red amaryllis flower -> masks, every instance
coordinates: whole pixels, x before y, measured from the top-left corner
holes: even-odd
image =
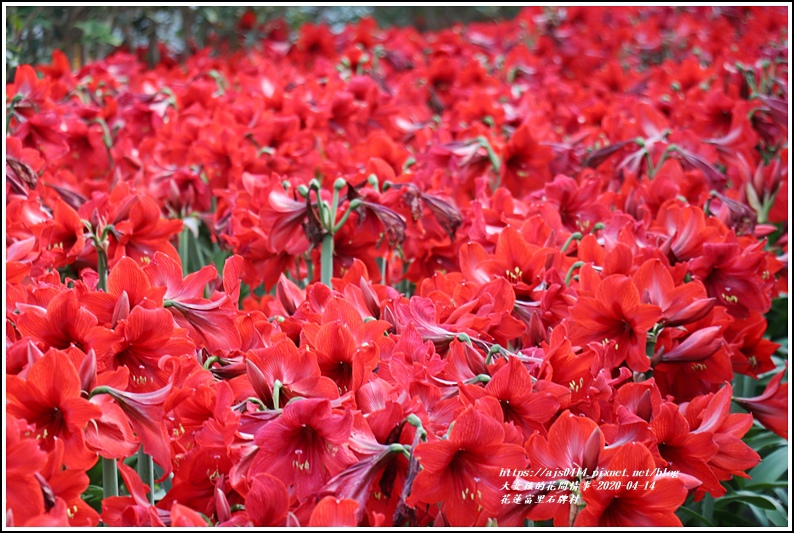
[[[576,416],[569,411],[564,411],[550,427],[548,433],[548,439],[536,433],[526,441],[526,449],[531,465],[536,468],[542,467],[552,472],[575,468],[587,469],[588,473],[592,474],[598,466],[599,456],[604,447],[604,437],[595,422],[589,418]],[[544,476],[551,481],[556,477]]]
[[[140,447],[140,441],[135,435],[127,417],[121,409],[109,395],[96,395],[88,400],[102,410],[102,416],[93,420],[85,429],[85,441],[89,448],[95,451],[104,458],[111,459],[122,459],[132,456]]]
[[[566,410],[549,429],[548,439],[536,434],[528,439],[525,446],[532,470],[545,473],[536,479],[546,482],[561,479],[574,480],[580,478],[575,469],[587,469],[585,476],[589,476],[598,468],[599,458],[604,448],[605,439],[597,424],[589,418],[576,416]],[[554,517],[555,526],[569,526],[570,507],[556,503],[540,502],[526,515],[533,520],[545,520]],[[555,474],[566,470],[575,472],[567,477]]]
[[[93,314],[78,303],[75,292],[71,291],[63,291],[52,299],[47,306],[46,310],[40,307],[27,304],[17,303],[21,313],[15,320],[17,327],[22,335],[31,337],[44,343],[46,346],[62,350],[75,346],[86,351],[87,339],[90,331],[97,323],[97,319]]]
[[[713,439],[711,432],[702,432],[698,433],[690,432],[690,428],[686,419],[679,411],[676,405],[672,403],[664,403],[662,407],[660,413],[651,420],[651,428],[657,438],[659,454],[665,459],[671,468],[695,477],[703,483],[701,488],[711,493],[715,498],[723,495],[726,491],[710,468],[707,464],[717,453],[719,448]]]
[[[6,418],[6,457],[7,465],[5,477],[6,483],[6,498],[7,520],[11,518],[12,523],[19,524],[25,524],[29,519],[45,512],[45,504],[42,492],[42,487],[36,476],[44,467],[48,458],[47,454],[39,448],[39,440],[25,435],[28,431],[28,426],[24,421],[16,418],[12,413]]]
[[[62,469],[64,452],[64,446],[63,441],[55,440],[55,448],[48,458],[46,465],[37,477],[41,485],[40,490],[45,493],[49,491],[54,497],[63,499],[67,505],[67,513],[70,525],[80,527],[93,527],[98,525],[100,519],[99,514],[84,501],[81,496],[89,486],[89,478],[82,469]]]
[[[695,433],[711,432],[714,441],[718,447],[718,452],[709,461],[708,465],[721,481],[729,480],[735,475],[750,478],[745,472],[760,463],[760,456],[741,439],[753,425],[753,418],[750,414],[730,413],[732,390],[731,384],[726,384],[719,392],[695,398],[687,404],[682,404],[680,408]],[[700,499],[696,493],[696,500]],[[696,490],[701,491],[700,487]]]
[[[313,324],[305,324],[303,331],[313,352],[317,355],[317,362],[323,375],[327,376],[337,384],[340,394],[358,389],[371,376],[379,361],[379,351],[377,342],[391,326],[387,321],[370,321],[365,323],[356,309],[348,302],[340,298],[334,298],[328,302],[321,319],[325,322],[319,327]]]
[[[179,328],[174,328],[174,321],[171,314],[165,309],[147,309],[141,306],[136,306],[126,319],[119,322],[113,331],[100,327],[94,328],[88,338],[91,347],[96,351],[98,370],[101,372],[125,366],[129,369],[129,388],[135,392],[151,391],[163,387],[169,380],[169,372],[159,364],[162,357],[187,355],[195,353],[195,345],[186,335],[186,331]]]
[[[724,333],[730,351],[731,361],[734,372],[751,375],[757,379],[759,374],[764,374],[775,369],[777,367],[771,357],[781,345],[764,338],[767,328],[767,321],[761,313],[751,312],[747,318],[733,321]]]
[[[605,219],[610,215],[607,207],[597,201],[601,186],[600,180],[588,179],[579,186],[575,180],[566,176],[556,176],[552,182],[545,185],[544,189],[545,195],[549,203],[556,206],[559,211],[561,221],[570,231],[589,230],[598,222]]]
[[[167,291],[165,287],[151,285],[148,278],[139,264],[130,258],[124,256],[112,268],[107,278],[107,292],[96,291],[87,293],[81,297],[81,303],[93,313],[101,323],[115,327],[117,320],[126,318],[134,307],[141,304],[146,298],[158,306],[162,305],[163,294]]]
[[[625,360],[631,369],[638,372],[644,372],[650,369],[650,362],[646,354],[646,342],[647,332],[663,317],[660,308],[654,305],[642,304],[636,287],[630,278],[617,274],[604,278],[597,288],[595,298],[582,296],[571,310],[573,322],[570,331],[571,343],[584,345],[590,342],[602,342],[606,340],[614,340],[617,344],[618,363]]]
[[[86,227],[77,212],[59,197],[55,203],[52,220],[40,224],[38,228],[41,247],[46,249],[46,255],[56,267],[64,266],[73,262],[82,254],[86,246]]]
[[[322,373],[334,381],[337,385],[340,393],[357,390],[368,377],[379,363],[378,353],[374,345],[359,349],[347,326],[339,322],[332,322],[322,326],[312,340],[312,345],[317,355],[317,361]]]
[[[358,513],[359,505],[355,500],[349,499],[338,499],[333,496],[326,496],[317,505],[312,512],[309,522],[309,527],[356,527],[358,524],[356,517]]]
[[[163,296],[165,304],[169,309],[178,325],[188,330],[190,336],[195,342],[204,344],[210,352],[238,350],[242,342],[235,324],[237,305],[236,298],[229,289],[215,300],[207,300],[203,295],[205,286],[217,278],[217,272],[213,264],[183,278],[181,263],[166,255],[158,252],[146,267],[145,271],[152,285],[166,286],[167,290]],[[224,288],[234,285],[226,266],[240,260],[237,255],[226,260],[224,271]],[[234,281],[239,288],[239,278]]]
[[[471,405],[455,421],[448,439],[440,439],[418,445],[414,452],[423,468],[414,481],[411,495],[406,503],[411,506],[422,503],[441,504],[441,511],[449,525],[470,526],[475,524],[483,512],[493,514],[500,509],[499,474],[500,468],[525,468],[527,459],[521,446],[504,443],[505,431],[502,423],[476,411]]]
[[[510,357],[508,363],[495,372],[484,389],[476,387],[460,391],[462,395],[470,396],[479,395],[473,391],[481,391],[486,395],[491,395],[499,401],[504,417],[504,422],[512,422],[523,431],[525,438],[536,432],[545,433],[544,424],[550,420],[558,411],[560,405],[558,401],[551,393],[538,391],[533,385],[532,377],[524,364],[516,357]]]
[[[540,144],[531,133],[529,123],[526,122],[517,128],[506,145],[503,152],[501,172],[504,186],[515,195],[525,194],[542,188],[545,182],[550,178],[549,163],[554,160],[554,154],[551,147]]]
[[[58,113],[48,111],[35,114],[20,123],[12,132],[14,136],[23,140],[23,145],[27,148],[36,148],[41,151],[47,161],[54,161],[69,152],[69,146],[61,130],[62,120]]]
[[[599,483],[593,483],[581,493],[586,505],[576,518],[574,525],[588,527],[680,527],[681,523],[674,511],[683,504],[688,492],[683,480],[679,478],[639,476],[632,474],[638,471],[654,472],[656,467],[652,455],[644,445],[637,443],[628,443],[619,448],[607,467],[607,471],[620,472],[625,471],[629,475],[605,476],[598,479],[607,483],[606,488],[597,488]],[[627,489],[627,482],[637,482],[637,489]],[[655,483],[652,488],[645,484],[650,481]]]
[[[352,413],[348,410],[343,412],[333,411],[329,401],[324,399],[303,399],[289,403],[284,409],[282,416],[261,428],[254,439],[259,450],[251,466],[251,473],[265,472],[274,475],[289,485],[294,485],[297,497],[302,500],[318,490],[331,476],[335,475],[354,462],[355,458],[346,445],[352,426]]]
[[[66,503],[62,498],[54,497],[54,503],[47,513],[36,516],[27,521],[24,525],[26,527],[36,527],[52,529],[58,527],[68,527],[71,525],[69,521],[69,511]],[[12,523],[7,525],[14,525]]]
[[[147,195],[139,195],[129,210],[129,218],[116,223],[112,234],[118,236],[118,245],[115,249],[115,253],[112,259],[112,263],[125,256],[129,256],[136,261],[140,261],[145,257],[152,258],[156,252],[162,252],[173,258],[179,258],[176,248],[168,241],[182,230],[183,224],[181,220],[167,219],[161,218],[160,209],[157,203]]]
[[[512,227],[507,227],[499,234],[494,254],[488,254],[482,245],[476,242],[468,242],[460,247],[460,267],[466,279],[482,284],[486,283],[497,277],[504,277],[512,284],[517,294],[527,294],[540,283],[540,275],[546,263],[549,250],[528,243],[518,230]]]
[[[772,378],[761,395],[753,398],[736,398],[735,401],[742,407],[750,412],[764,426],[784,438],[788,439],[788,383],[780,383],[787,372],[787,367]]]
[[[690,262],[693,277],[702,281],[711,296],[715,298],[737,318],[746,318],[750,311],[766,312],[771,304],[769,291],[764,288],[773,282],[772,273],[767,270],[763,242],[743,249],[739,243],[707,243],[703,245],[703,254]]]
[[[64,442],[66,452],[63,463],[69,468],[86,469],[96,463],[97,455],[85,447],[84,430],[88,421],[101,417],[101,410],[81,397],[81,387],[78,373],[67,354],[55,350],[51,350],[32,365],[28,372],[25,380],[12,375],[6,377],[8,410],[9,414],[25,419],[32,427],[31,431],[41,443],[44,450],[52,450],[55,445],[55,438]]]
[[[105,498],[102,502],[102,520],[105,525],[112,527],[165,527],[164,520],[168,521],[168,512],[156,508],[148,500],[146,495],[150,488],[143,483],[137,473],[121,461],[117,462],[119,471],[131,496],[117,496]]]
[[[270,252],[275,253],[285,251],[290,254],[298,254],[307,250],[308,244],[303,224],[311,205],[305,200],[296,200],[288,196],[277,179],[273,179],[273,186],[267,197],[267,201],[260,214],[262,227],[267,230],[267,244]]]
[[[337,385],[329,378],[321,375],[315,352],[300,351],[290,340],[284,340],[266,348],[253,350],[247,355],[246,368],[247,378],[256,396],[268,405],[273,405],[275,409],[279,409],[293,398],[297,397],[334,399],[338,397]],[[274,405],[274,390],[279,387],[279,405]]]
[[[717,231],[714,227],[706,225],[706,217],[702,209],[689,205],[682,206],[678,200],[672,199],[664,203],[659,209],[655,224],[650,228],[670,237],[664,247],[669,250],[676,259],[680,261],[696,258],[702,253],[703,243],[716,236]]]
[[[168,509],[176,502],[180,502],[211,517],[214,510],[219,516],[225,514],[229,503],[227,497],[232,498],[232,503],[237,503],[241,500],[230,489],[230,472],[234,463],[239,458],[235,450],[230,450],[226,442],[217,442],[224,438],[230,441],[234,438],[234,427],[222,427],[215,418],[206,422],[205,430],[197,433],[195,441],[188,452],[178,455],[178,461],[174,461],[177,468],[173,481],[173,485],[164,498],[157,503],[159,509]]]
[[[591,348],[575,354],[567,337],[567,328],[563,326],[558,326],[552,331],[549,345],[544,347],[545,357],[540,366],[540,371],[537,376],[540,381],[549,381],[568,388],[570,392],[570,404],[577,404],[580,400],[585,401],[590,392],[590,387],[594,379],[593,374],[590,369],[597,354]],[[562,407],[567,408],[563,401]]]
[[[144,451],[149,454],[163,469],[163,479],[172,472],[172,465],[169,438],[165,424],[163,406],[171,390],[171,382],[164,387],[151,392],[141,393],[133,393],[106,386],[100,386],[93,390],[91,395],[106,394],[112,397],[127,417],[132,426],[142,443]]]
[[[676,286],[670,272],[659,259],[652,259],[645,262],[633,276],[634,283],[640,293],[642,302],[660,307],[663,315],[663,321],[666,326],[673,327],[698,321],[706,316],[715,305],[715,298],[707,298],[705,288],[696,280]]]
[[[358,462],[350,466],[329,480],[315,498],[321,498],[327,495],[332,495],[338,498],[355,500],[359,506],[355,517],[358,522],[363,518],[365,512],[384,512],[388,517],[392,515],[397,504],[397,496],[403,487],[407,462],[403,455],[405,447],[395,441],[403,434],[405,414],[396,404],[390,402],[390,406],[381,410],[369,413],[367,419],[360,413],[355,413],[349,446],[359,457]],[[371,428],[371,424],[383,432],[389,432],[383,437],[389,444],[382,444],[376,437]],[[365,389],[373,390],[377,386],[369,384],[361,389],[362,395]],[[310,500],[305,503],[315,503]]]

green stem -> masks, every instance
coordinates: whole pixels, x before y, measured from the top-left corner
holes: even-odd
[[[115,496],[119,495],[118,470],[116,460],[102,457],[102,480],[103,494],[104,498]],[[108,393],[108,388],[104,386],[100,386],[91,391],[89,395],[89,399],[95,395],[98,394]]]
[[[280,409],[280,391],[283,385],[280,380],[276,380],[274,383],[273,397],[274,405],[274,409],[276,410]]]
[[[319,185],[316,186],[318,187],[314,188],[317,201],[318,212],[321,225],[327,230],[329,226],[333,226],[334,221],[331,215],[329,210],[330,208],[322,198],[320,192]]]
[[[142,446],[138,452],[138,462],[137,469],[140,477],[144,484],[148,485],[150,489],[147,495],[150,504],[154,504],[154,468],[152,456],[145,453]]]
[[[570,282],[573,275],[574,271],[584,265],[584,261],[576,261],[570,268],[565,278],[566,286],[570,286]]]
[[[489,159],[495,174],[494,179],[491,184],[491,191],[494,192],[501,184],[501,162],[500,160],[494,151],[489,141],[485,137],[481,136],[476,139],[480,145],[485,148]]]
[[[305,288],[308,284],[312,282],[314,275],[313,263],[311,258],[308,253],[304,258],[306,265],[307,273],[307,277],[306,282],[302,288]]]
[[[331,226],[334,226],[335,220],[335,216],[338,210],[339,202],[339,190],[335,185],[332,199],[331,210]]]
[[[217,362],[220,362],[222,360],[217,356],[213,355],[206,360],[203,366],[204,370],[210,370],[213,364]]]
[[[258,398],[254,397],[249,397],[244,401],[253,403],[257,405],[261,408],[262,411],[266,411],[268,410],[264,403]]]
[[[568,247],[574,239],[575,240],[581,240],[583,237],[582,233],[578,232],[575,232],[571,234],[562,247],[561,250],[562,253],[565,253]]]
[[[98,282],[97,287],[99,290],[106,291],[107,289],[107,258],[105,250],[102,248],[101,244],[97,244],[97,253],[98,259],[97,264]]]
[[[321,282],[331,288],[331,280],[333,272],[333,262],[334,240],[334,236],[330,233],[325,233],[321,246]]]
[[[103,491],[104,498],[115,496],[118,496],[119,491],[118,478],[118,468],[115,459],[109,459],[102,457],[102,469]]]
[[[702,502],[702,515],[707,521],[712,522],[713,520],[714,504],[714,500],[711,496],[707,494],[704,498]]]
[[[501,353],[501,346],[497,344],[494,344],[489,350],[485,362],[486,366],[490,365],[492,363],[493,357],[496,353]]]
[[[179,254],[182,264],[182,268],[183,276],[187,276],[190,272],[188,263],[189,261],[189,245],[188,240],[189,238],[188,233],[190,230],[189,228],[185,227],[179,236]]]
[[[347,221],[352,211],[357,208],[361,205],[361,201],[358,199],[353,199],[350,203],[346,212],[343,214],[338,223],[335,224],[332,229],[332,233],[337,233]]]
[[[660,158],[660,159],[656,166],[649,166],[649,178],[653,179],[664,163],[668,157],[669,153],[678,149],[676,145],[668,145]]]

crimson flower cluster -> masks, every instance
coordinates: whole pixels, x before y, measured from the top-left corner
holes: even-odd
[[[181,66],[167,57],[151,70],[123,51],[72,72],[62,52],[47,66],[20,66],[7,89],[6,225],[6,390],[7,524],[22,526],[250,526],[523,525],[525,520],[554,520],[555,525],[674,526],[685,498],[725,495],[724,481],[743,475],[761,459],[742,439],[755,420],[787,439],[787,385],[782,368],[759,398],[735,398],[733,377],[773,373],[778,345],[764,338],[772,298],[788,291],[787,10],[774,8],[570,8],[526,8],[515,20],[420,33],[410,28],[380,29],[369,19],[334,34],[327,26],[306,24],[292,37],[284,24],[245,22],[259,37],[255,49],[217,54],[199,50]],[[530,474],[507,482],[544,482],[534,496],[558,490],[560,482],[618,481],[607,491],[585,482],[567,491],[574,503],[501,503],[504,468]],[[81,499],[100,456],[116,466],[127,492],[103,499],[100,513]],[[153,503],[153,488],[124,462],[142,448],[169,489]],[[681,474],[620,478],[609,473],[651,471],[659,467]],[[628,490],[625,481],[650,481],[654,487]]]

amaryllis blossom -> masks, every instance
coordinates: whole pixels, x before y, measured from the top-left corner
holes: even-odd
[[[130,258],[124,256],[114,266],[108,275],[106,292],[89,292],[81,297],[81,303],[95,315],[101,324],[108,324],[113,328],[120,319],[126,319],[133,308],[146,300],[148,300],[157,305],[161,305],[165,287],[152,286],[140,265]]]
[[[260,429],[254,439],[259,449],[251,467],[251,473],[263,472],[276,476],[289,486],[294,486],[298,499],[304,499],[319,488],[332,476],[356,461],[347,446],[352,420],[352,413],[347,410],[340,412],[332,409],[329,401],[324,399],[302,399],[291,402],[284,407],[283,414]]]
[[[78,301],[74,292],[70,291],[64,291],[50,300],[46,308],[25,304],[18,305],[22,314],[15,318],[16,325],[22,334],[27,335],[43,343],[43,349],[50,347],[62,350],[74,346],[87,349],[89,332],[97,323],[97,318],[88,310],[82,307]]]
[[[160,217],[160,211],[156,202],[148,196],[140,195],[129,211],[129,218],[115,224],[113,234],[118,236],[118,240],[114,260],[124,256],[128,256],[137,261],[144,257],[151,257],[156,252],[164,253],[172,257],[178,257],[176,250],[169,242],[170,237],[180,232],[182,228],[182,222],[178,220],[165,220]]]
[[[572,342],[581,344],[591,342],[615,341],[619,361],[625,360],[628,366],[634,371],[643,372],[650,368],[650,362],[645,352],[647,332],[658,322],[662,315],[658,306],[642,303],[637,288],[630,278],[616,274],[606,278],[600,283],[594,297],[582,297],[571,310],[573,322],[570,332]]]
[[[195,346],[183,329],[174,327],[173,316],[163,308],[149,309],[142,306],[136,306],[125,319],[119,321],[113,330],[98,327],[93,329],[87,338],[91,348],[96,351],[98,371],[113,370],[120,367],[128,368],[130,377],[129,388],[136,392],[152,391],[161,388],[167,383],[169,378],[167,370],[160,366],[161,358],[169,356],[187,356],[195,353]]]
[[[788,383],[781,383],[788,369],[784,369],[772,378],[761,395],[751,398],[736,398],[736,402],[750,413],[766,427],[787,440],[788,432],[787,417],[783,416],[787,411],[789,406],[788,399]]]
[[[526,458],[520,446],[504,443],[505,433],[502,423],[469,407],[456,420],[447,438],[425,443],[418,446],[415,452],[423,468],[414,481],[410,503],[422,502],[441,505],[441,511],[450,525],[474,525],[483,514],[488,515],[499,509],[499,469],[504,468],[522,469],[526,464]]]
[[[39,448],[38,439],[32,436],[24,436],[28,431],[25,422],[10,414],[6,420],[6,456],[8,463],[6,472],[7,494],[7,515],[11,515],[14,524],[24,524],[31,518],[42,514],[45,510],[45,502],[41,484],[36,475],[45,465],[47,461],[47,453]]]
[[[33,363],[24,380],[17,376],[7,376],[8,413],[26,421],[32,426],[28,431],[41,445],[44,450],[52,450],[56,440],[62,441],[65,446],[64,463],[68,468],[88,468],[96,462],[98,456],[85,447],[84,431],[89,421],[101,417],[101,410],[81,396],[80,380],[77,371],[67,355],[57,350],[50,350],[40,359]]]
[[[694,276],[702,281],[711,296],[718,299],[736,318],[745,318],[750,311],[766,312],[770,305],[769,297],[762,287],[768,283],[772,273],[766,263],[765,257],[759,250],[761,244],[742,250],[737,243],[724,243],[704,244],[703,255],[692,262],[692,269]]]
[[[634,472],[655,471],[656,466],[652,456],[646,447],[638,443],[630,443],[622,446],[613,457],[606,470],[613,472],[629,472],[628,476],[616,475],[602,477],[598,479],[607,482],[603,490],[598,490],[598,484],[593,484],[582,492],[582,498],[586,504],[576,517],[574,526],[627,527],[649,526],[660,527],[682,526],[674,511],[684,502],[688,488],[683,479],[666,476],[637,476]],[[637,489],[627,490],[627,482],[637,482]],[[653,482],[653,488],[647,488]]]
[[[145,271],[152,284],[168,287],[163,297],[177,324],[187,329],[194,341],[204,344],[210,351],[229,350],[239,348],[240,340],[239,334],[233,325],[235,306],[231,296],[225,293],[215,300],[209,300],[204,297],[204,287],[218,276],[214,266],[208,266],[183,278],[180,264],[165,254],[157,252]]]
[[[268,233],[268,248],[273,252],[285,250],[291,253],[298,253],[304,251],[308,245],[304,231],[304,224],[308,208],[306,200],[291,198],[279,184],[270,191],[260,214],[263,224],[268,228],[273,228]]]

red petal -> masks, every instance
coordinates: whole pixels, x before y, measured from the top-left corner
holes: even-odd
[[[289,508],[289,496],[283,482],[269,474],[260,474],[255,477],[245,501],[246,510],[254,526],[261,527],[286,527],[286,519]]]
[[[356,527],[358,523],[356,516],[360,505],[354,500],[350,499],[343,499],[339,500],[332,496],[325,496],[318,504],[312,512],[309,522],[309,527]]]

